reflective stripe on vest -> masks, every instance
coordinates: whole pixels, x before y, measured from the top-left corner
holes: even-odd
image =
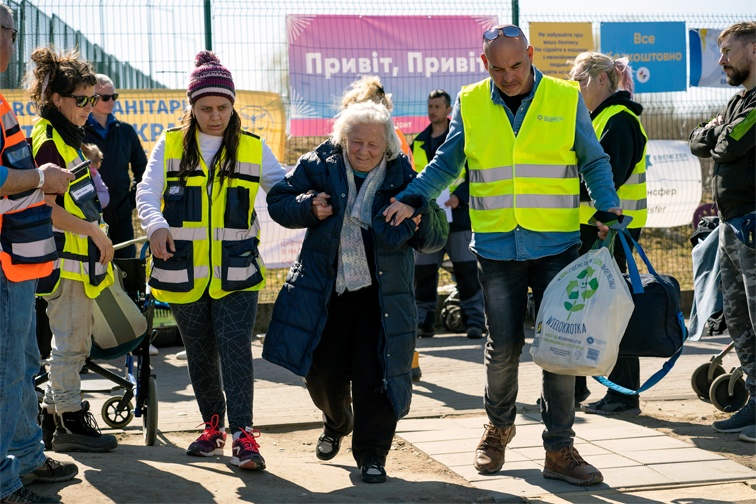
[[[51,224],[51,208],[47,206],[41,189],[32,189],[18,194],[0,197],[0,266],[8,279],[13,282],[18,282],[42,278],[51,274],[57,254]],[[14,113],[4,97],[0,94],[0,116],[2,124],[2,151],[0,151],[0,164],[16,170],[31,170],[36,169],[31,150],[21,129]]]
[[[105,266],[99,263],[100,252],[88,236],[68,231],[62,231],[54,228],[57,239],[59,260],[55,264],[52,274],[39,282],[37,291],[41,295],[50,295],[57,289],[61,277],[82,282],[87,296],[93,299],[114,282],[112,263]],[[96,191],[89,170],[85,170],[80,177],[70,182],[67,191],[64,195],[64,209],[74,216],[87,222],[101,223],[100,208],[96,196]],[[41,118],[32,129],[33,150],[35,157],[44,143],[50,141],[54,142],[57,151],[63,159],[67,168],[71,169],[83,161],[84,157],[81,152],[65,143],[60,135],[48,120]]]
[[[626,112],[632,116],[638,123],[640,130],[646,141],[641,159],[635,166],[629,178],[617,191],[623,213],[634,218],[627,228],[642,228],[647,221],[646,157],[647,135],[637,115],[623,105],[613,105],[604,109],[593,121],[593,126],[599,140],[610,118],[619,113]],[[590,217],[596,212],[592,201],[588,202],[581,202],[580,222],[587,225]]]
[[[463,88],[460,94],[460,107],[465,133],[465,152],[468,162],[470,189],[470,214],[473,232],[508,232],[518,226],[539,232],[566,232],[579,230],[579,191],[580,185],[574,145],[578,90],[575,84],[543,76],[516,138],[503,106],[492,103],[490,78]]]
[[[220,184],[216,174],[212,184],[212,197],[208,196],[208,168],[202,158],[199,165],[182,180],[179,176],[181,156],[183,151],[183,130],[170,130],[166,132],[164,169],[165,175],[162,210],[177,249],[174,257],[166,261],[152,258],[150,282],[155,299],[170,303],[184,304],[198,300],[207,289],[212,298],[217,299],[235,291],[260,290],[264,284],[264,266],[258,252],[260,226],[253,205],[259,186],[262,162],[262,143],[257,136],[246,133],[241,134],[234,171]],[[222,166],[222,159],[217,166]]]

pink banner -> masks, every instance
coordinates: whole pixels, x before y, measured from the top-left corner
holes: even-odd
[[[393,113],[396,125],[406,133],[420,132],[427,124],[427,96],[434,89],[445,89],[454,99],[461,86],[476,82],[488,76],[480,59],[483,32],[497,23],[496,17],[448,16],[345,16],[331,15],[309,16],[292,15],[287,17],[291,98],[290,133],[294,136],[320,136],[330,134],[331,120],[336,112],[336,103],[346,87],[361,75],[379,75],[387,92],[391,94],[395,107]]]

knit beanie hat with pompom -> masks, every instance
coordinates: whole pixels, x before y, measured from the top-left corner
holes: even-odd
[[[195,58],[195,69],[191,72],[187,93],[190,103],[193,104],[199,99],[205,96],[219,96],[229,98],[233,104],[235,101],[235,87],[230,71],[221,64],[217,56],[211,51],[203,50],[198,53]]]

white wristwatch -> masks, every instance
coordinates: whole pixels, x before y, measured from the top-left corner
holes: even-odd
[[[36,171],[38,172],[39,176],[39,181],[37,186],[35,187],[38,189],[42,187],[44,185],[45,179],[44,171],[40,170],[42,169],[37,168]]]

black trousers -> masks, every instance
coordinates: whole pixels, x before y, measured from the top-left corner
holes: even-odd
[[[353,432],[352,443],[353,456],[360,467],[368,463],[378,463],[383,466],[391,446],[397,423],[397,419],[383,386],[383,372],[378,354],[383,352],[381,333],[381,316],[377,286],[373,285],[356,292],[346,292],[341,296],[333,293],[329,308],[329,315],[320,342],[314,352],[312,367],[306,378],[307,387],[315,405],[323,412],[324,432],[331,437],[341,437]]]

